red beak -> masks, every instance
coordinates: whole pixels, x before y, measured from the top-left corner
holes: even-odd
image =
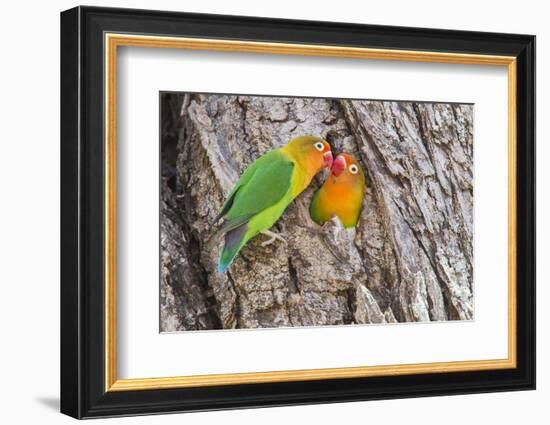
[[[329,150],[323,154],[324,163],[324,167],[331,169],[331,168],[333,164],[333,156],[331,151]]]
[[[343,172],[346,167],[346,162],[345,158],[341,155],[338,155],[334,161],[333,160],[333,164],[331,168],[331,173],[336,177],[337,177]]]

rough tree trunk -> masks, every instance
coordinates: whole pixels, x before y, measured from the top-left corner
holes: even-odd
[[[161,331],[199,329],[298,326],[473,319],[473,185],[473,109],[471,105],[236,96],[164,94],[162,118],[161,283]],[[337,218],[320,227],[309,218],[309,202],[325,176],[320,175],[289,207],[274,227],[288,242],[261,246],[266,236],[259,235],[247,244],[226,274],[215,272],[222,239],[216,235],[214,223],[223,201],[242,171],[257,157],[299,135],[322,135],[330,141],[335,152],[346,151],[360,160],[367,175],[367,189],[360,223],[356,229],[343,229]]]

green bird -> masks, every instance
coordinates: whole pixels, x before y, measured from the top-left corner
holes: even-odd
[[[279,235],[269,231],[288,206],[310,183],[313,177],[325,167],[330,169],[333,159],[329,143],[317,136],[300,136],[289,141],[284,147],[268,152],[254,161],[243,173],[228,196],[218,217],[226,219],[221,229],[225,236],[225,243],[218,262],[218,272],[225,272],[243,246],[251,239],[260,233],[268,234],[272,238],[264,244],[271,243],[275,238],[282,239]]]

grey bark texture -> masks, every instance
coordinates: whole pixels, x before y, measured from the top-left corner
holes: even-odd
[[[161,331],[439,321],[473,319],[473,106],[456,104],[187,94],[166,94],[162,98],[161,262]],[[360,161],[367,177],[367,185],[360,222],[356,229],[344,229],[336,218],[320,227],[309,217],[309,206],[313,193],[323,182],[324,174],[319,174],[312,183],[287,209],[273,229],[286,239],[287,244],[277,241],[262,248],[267,236],[259,235],[244,247],[226,274],[215,271],[223,239],[216,233],[216,217],[226,196],[245,168],[259,156],[286,143],[294,137],[307,134],[320,135],[329,140],[335,153],[348,152]]]

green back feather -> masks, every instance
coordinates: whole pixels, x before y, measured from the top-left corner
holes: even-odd
[[[225,271],[244,244],[261,231],[270,228],[274,222],[271,214],[265,214],[265,221],[262,212],[280,202],[285,202],[281,213],[287,205],[286,198],[292,183],[294,164],[290,158],[279,150],[269,152],[259,158],[246,169],[230,194],[220,213],[226,220],[222,229],[226,234],[226,242],[219,261],[219,271]],[[254,226],[248,226],[250,220],[254,220]]]

